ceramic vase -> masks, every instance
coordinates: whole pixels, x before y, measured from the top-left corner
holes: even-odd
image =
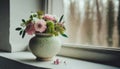
[[[32,53],[36,56],[36,60],[51,60],[55,55],[56,57],[56,54],[60,51],[61,47],[61,42],[59,38],[60,37],[50,35],[48,34],[37,34],[32,38],[31,39],[29,43],[29,47]]]

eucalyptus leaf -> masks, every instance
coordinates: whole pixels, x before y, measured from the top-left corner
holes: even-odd
[[[22,36],[23,39],[26,33],[24,29]]]
[[[17,27],[19,28],[16,28],[17,31],[19,31],[23,28]]]
[[[26,20],[22,19],[22,22],[25,23],[25,21]]]
[[[60,18],[59,22],[61,22],[64,16],[63,14]]]
[[[22,35],[23,30],[22,29],[19,33],[19,35]]]
[[[69,37],[65,34],[60,34],[63,36],[68,38]]]
[[[33,16],[31,14],[30,18],[33,19]]]

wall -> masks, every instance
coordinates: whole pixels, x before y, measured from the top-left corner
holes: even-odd
[[[15,28],[21,25],[19,24],[22,22],[21,19],[27,19],[31,13],[31,12],[35,12],[41,9],[41,8],[44,9],[41,7],[40,7],[42,0],[0,0],[0,9],[1,7],[0,14],[0,23],[1,21],[0,26],[0,50],[12,52],[21,51],[26,49],[26,47],[28,44],[31,37],[32,36],[27,36],[23,39],[19,36],[19,32],[14,30],[16,29]]]
[[[26,49],[26,47],[28,44],[31,37],[26,35],[24,39],[23,39],[19,36],[19,32],[14,30],[16,29],[15,28],[21,25],[19,24],[22,22],[21,19],[27,19],[31,13],[32,12],[38,11],[40,9],[39,6],[40,0],[10,0],[10,40],[9,40],[11,45],[12,51],[12,52],[19,51]]]

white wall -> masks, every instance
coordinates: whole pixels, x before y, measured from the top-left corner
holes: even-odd
[[[32,12],[38,11],[40,5],[39,4],[39,0],[10,0],[10,30],[9,28],[10,36],[10,40],[9,41],[11,45],[11,50],[12,52],[24,50],[28,44],[30,39],[30,38],[31,37],[26,35],[24,39],[21,38],[21,36],[19,36],[19,32],[14,30],[16,29],[15,28],[21,25],[19,24],[22,22],[21,19],[27,19],[32,11],[34,11]]]

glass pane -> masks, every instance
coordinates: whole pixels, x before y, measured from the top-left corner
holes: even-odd
[[[120,11],[119,7],[120,5],[119,0],[64,0],[64,8],[65,22],[67,29],[66,33],[67,33],[69,37],[63,41],[64,43],[81,44],[97,46],[110,47],[120,47],[120,42],[119,38],[120,34],[120,16],[117,15],[120,15]]]

